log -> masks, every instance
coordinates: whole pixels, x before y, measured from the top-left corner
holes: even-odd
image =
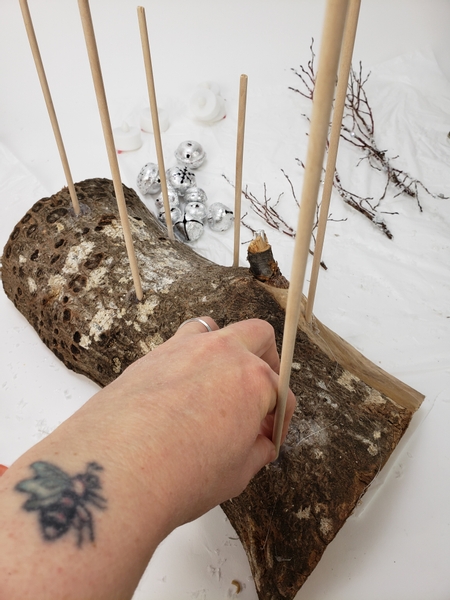
[[[239,320],[257,317],[272,323],[281,349],[286,291],[259,282],[248,269],[219,266],[196,254],[188,245],[169,239],[166,231],[144,205],[133,190],[123,187],[144,293],[141,303],[136,298],[111,180],[91,179],[75,184],[82,211],[75,217],[67,188],[34,204],[13,230],[4,250],[2,279],[5,292],[51,350],[69,368],[104,386],[117,377],[127,366],[172,336],[182,321],[198,315],[211,315],[221,327]],[[378,368],[315,319],[308,325],[301,315],[296,341],[291,383],[298,405],[278,461],[260,471],[241,495],[221,505],[245,547],[260,600],[292,599],[319,561],[328,543],[333,539],[400,440],[423,396]]]

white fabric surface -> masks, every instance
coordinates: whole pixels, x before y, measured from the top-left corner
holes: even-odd
[[[355,514],[346,523],[299,594],[297,600],[377,600],[443,600],[450,597],[448,562],[450,523],[448,518],[450,439],[450,201],[422,196],[423,214],[413,201],[390,191],[383,203],[384,217],[395,238],[391,241],[334,195],[323,258],[329,269],[320,276],[315,312],[321,320],[376,363],[427,396],[400,445]],[[302,174],[294,159],[306,156],[307,123],[300,113],[310,111],[309,103],[286,89],[298,83],[289,69],[307,61],[311,35],[319,40],[323,6],[315,0],[233,1],[221,6],[202,0],[186,3],[170,0],[154,5],[146,2],[159,103],[168,113],[171,125],[162,138],[168,167],[178,143],[190,137],[202,143],[209,157],[196,178],[212,200],[232,204],[234,191],[221,176],[225,174],[233,181],[238,81],[241,71],[250,74],[243,182],[261,199],[264,181],[272,199],[284,192],[278,208],[294,228],[297,211],[281,168],[289,174],[300,197]],[[374,111],[377,144],[399,158],[394,162],[419,179],[433,192],[450,195],[450,84],[440,69],[450,74],[450,62],[444,53],[450,16],[450,3],[436,0],[425,3],[363,1],[355,58],[373,71],[366,88]],[[59,191],[64,181],[21,20],[18,2],[2,0],[0,26],[0,215],[0,246],[4,244],[16,223],[36,199]],[[74,412],[96,389],[96,385],[64,368],[0,290],[0,463],[8,464]],[[109,174],[75,2],[47,1],[30,5],[75,181]],[[233,578],[245,584],[239,599],[256,600],[244,551],[219,508],[202,518],[174,532],[159,548],[135,594],[135,600],[216,599],[231,597]],[[147,105],[134,6],[125,1],[91,0],[113,125],[136,123],[141,108]],[[197,84],[208,79],[218,81],[227,104],[227,118],[209,127],[192,122],[186,107]],[[347,188],[363,195],[375,195],[383,186],[383,177],[362,164],[357,168],[358,155],[342,143],[337,167]],[[133,187],[141,165],[156,158],[152,134],[143,134],[144,145],[137,151],[119,155],[123,182]],[[222,264],[231,264],[232,231],[220,236],[208,231],[195,246],[197,251]],[[252,227],[266,229],[283,272],[289,278],[293,240],[266,227],[243,203]],[[243,241],[251,234],[242,228]]]

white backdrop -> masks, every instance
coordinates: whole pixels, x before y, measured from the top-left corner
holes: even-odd
[[[301,600],[340,599],[444,600],[450,597],[448,562],[450,523],[448,517],[450,438],[450,284],[450,202],[423,196],[423,214],[414,203],[389,192],[386,201],[387,220],[395,238],[391,241],[334,196],[324,256],[329,270],[321,275],[314,313],[326,324],[387,371],[426,394],[426,400],[397,451],[354,516],[348,520],[297,597]],[[280,209],[294,227],[297,215],[281,168],[289,174],[300,196],[302,174],[293,159],[305,157],[307,124],[301,113],[310,110],[309,103],[287,89],[298,84],[290,69],[308,61],[311,37],[319,51],[324,2],[315,0],[230,0],[226,2],[167,0],[141,3],[146,7],[158,101],[169,115],[170,127],[162,136],[167,167],[174,163],[173,152],[180,142],[191,137],[202,143],[209,157],[196,178],[212,200],[232,204],[234,191],[220,175],[234,179],[235,143],[238,85],[241,72],[249,75],[248,105],[243,182],[261,199],[265,182],[272,198],[284,193]],[[432,192],[450,195],[450,146],[447,140],[450,123],[450,56],[448,52],[449,0],[363,0],[354,58],[372,73],[368,84],[380,145],[401,156],[401,167],[419,177]],[[18,5],[16,0],[0,0],[0,246],[4,245],[12,229],[33,202],[60,189],[65,183]],[[97,389],[93,383],[65,369],[1,292],[0,302],[0,462],[7,465],[76,410]],[[76,0],[30,0],[30,7],[74,180],[110,176]],[[256,596],[243,550],[219,508],[175,532],[159,548],[135,596],[140,600],[187,598],[221,599],[232,596],[234,578],[245,586],[239,598],[255,600]],[[90,0],[113,127],[125,120],[136,125],[140,110],[148,104],[135,5],[128,0]],[[190,118],[187,104],[197,85],[206,80],[217,81],[226,100],[227,118],[212,126],[199,125]],[[381,184],[378,175],[356,166],[355,154],[343,148],[339,158],[339,170],[350,186],[362,186],[367,196]],[[123,182],[132,187],[143,163],[156,159],[152,134],[143,134],[143,148],[119,156]],[[208,231],[195,248],[217,262],[231,265],[232,234],[215,235]],[[283,272],[289,277],[293,240],[266,228]],[[256,229],[266,226],[251,213],[248,219]],[[251,236],[243,227],[243,240]]]

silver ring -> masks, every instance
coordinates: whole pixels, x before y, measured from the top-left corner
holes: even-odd
[[[205,326],[208,332],[212,332],[212,328],[209,326],[207,322],[199,318],[190,318],[182,323],[179,327],[178,329],[179,329],[188,323],[197,321],[198,322]]]

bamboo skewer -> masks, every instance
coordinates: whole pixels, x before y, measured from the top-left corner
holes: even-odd
[[[326,168],[316,240],[305,314],[306,322],[311,323],[320,265],[324,242],[332,190],[339,144],[341,127],[347,92],[348,82],[359,15],[361,0],[349,0],[348,14],[346,20],[339,69],[332,123],[330,135]]]
[[[342,41],[348,0],[328,0],[324,22],[317,79],[315,89],[305,173],[297,231],[286,311],[281,357],[277,404],[272,438],[278,455],[280,447],[288,393],[291,368],[301,306],[302,293],[319,188],[321,177],[329,124]]]
[[[68,161],[57,118],[48,84],[37,41],[27,0],[20,0],[20,5],[27,34],[34,60],[48,112],[63,168],[73,207],[76,216],[80,215],[80,207],[77,195],[75,189]]]
[[[121,178],[111,125],[104,86],[89,4],[89,0],[78,0],[78,2],[93,80],[105,141],[114,187],[126,247],[131,269],[137,300],[142,301],[143,293],[135,252],[131,235],[131,229],[126,207]]]
[[[151,113],[153,130],[155,142],[161,187],[166,222],[169,238],[174,241],[173,223],[172,223],[168,193],[162,146],[158,111],[155,88],[150,48],[147,25],[144,7],[138,6],[137,9],[142,48],[147,82]]]
[[[239,99],[238,122],[237,138],[235,190],[234,231],[234,244],[233,267],[239,267],[240,226],[241,208],[242,185],[243,163],[244,141],[246,111],[247,89],[248,77],[243,73],[240,78]]]

